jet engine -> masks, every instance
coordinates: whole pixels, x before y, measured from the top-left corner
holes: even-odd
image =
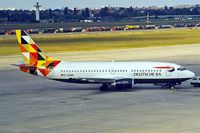
[[[115,82],[111,84],[111,85],[117,89],[126,89],[133,88],[134,84],[134,80],[132,79],[126,78],[128,79],[121,79],[115,80]]]

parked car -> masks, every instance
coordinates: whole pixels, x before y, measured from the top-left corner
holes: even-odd
[[[4,30],[0,30],[0,35],[5,35],[6,31]]]
[[[199,27],[200,27],[200,23],[199,23],[194,26]]]
[[[156,29],[156,25],[147,25],[146,24],[145,29]]]
[[[200,76],[194,76],[196,77],[192,78],[191,85],[193,85],[195,87],[200,87]]]
[[[63,33],[64,29],[65,28],[59,28],[55,30],[55,33]]]
[[[38,34],[40,31],[40,29],[30,29],[29,32],[29,34]]]
[[[179,28],[184,28],[185,26],[185,24],[175,24],[174,27]]]
[[[83,28],[81,27],[73,27],[75,28],[71,28],[71,32],[82,32]]]
[[[125,30],[133,30],[140,29],[140,26],[138,25],[126,25],[124,29]]]
[[[88,29],[87,27],[85,31],[88,32],[93,32],[100,31],[100,27],[89,27]]]
[[[56,30],[53,28],[47,28],[43,30],[42,29],[42,33],[55,33]]]
[[[158,28],[162,29],[173,28],[173,26],[171,25],[160,25],[160,27]]]
[[[8,35],[15,35],[15,30],[8,30],[8,32],[7,30],[5,34]]]
[[[111,30],[113,31],[117,31],[124,30],[126,28],[123,26],[114,26],[114,28],[113,26]]]
[[[112,29],[109,27],[101,27],[100,26],[99,31],[110,31]]]

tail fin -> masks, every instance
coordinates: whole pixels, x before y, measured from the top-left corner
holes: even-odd
[[[24,63],[27,65],[38,67],[42,65],[42,63],[43,65],[46,59],[46,56],[44,54],[40,49],[36,43],[29,37],[31,36],[29,36],[22,30],[16,30],[17,39],[18,41],[18,45],[22,54]]]
[[[22,65],[27,67],[24,67],[23,71],[29,73],[37,75],[37,71],[38,69],[43,76],[47,76],[48,74],[47,70],[52,69],[62,61],[46,56],[38,46],[25,31],[21,30],[16,30],[16,34],[18,42],[18,45],[22,54],[24,63],[24,64]],[[31,71],[26,69],[28,69],[28,66],[32,68],[34,68],[35,72],[29,72]]]

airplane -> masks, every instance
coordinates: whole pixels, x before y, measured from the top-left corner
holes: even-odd
[[[23,63],[20,64],[19,67],[22,72],[28,73],[34,75],[44,77],[53,80],[72,83],[91,84],[103,84],[100,88],[101,91],[106,91],[110,86],[116,90],[126,90],[134,88],[135,84],[150,84],[161,85],[162,87],[166,87],[174,90],[176,85],[180,85],[181,83],[194,77],[195,75],[193,72],[180,65],[174,63],[162,62],[113,62],[115,61],[109,62],[68,62],[53,58],[48,56],[44,54],[38,46],[25,31],[21,30],[16,30],[16,34],[19,48],[21,52],[23,59]]]

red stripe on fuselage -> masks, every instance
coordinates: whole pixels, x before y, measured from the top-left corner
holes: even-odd
[[[155,67],[153,68],[164,69],[172,69],[174,67],[168,66],[161,66],[159,67]]]

